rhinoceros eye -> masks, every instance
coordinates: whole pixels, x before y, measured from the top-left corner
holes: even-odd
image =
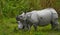
[[[21,19],[23,16],[20,16]]]
[[[23,20],[25,18],[22,16],[20,16],[20,19]]]

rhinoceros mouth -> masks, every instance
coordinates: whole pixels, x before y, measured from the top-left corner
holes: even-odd
[[[23,24],[19,21],[17,21],[18,23],[18,28],[21,29],[23,28]]]

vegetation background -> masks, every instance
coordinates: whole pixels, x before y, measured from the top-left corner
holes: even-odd
[[[25,32],[21,30],[18,30],[17,25],[19,24],[16,23],[16,19],[15,19],[17,15],[21,14],[23,10],[23,12],[28,12],[34,10],[39,10],[51,7],[52,8],[56,9],[56,10],[58,13],[60,17],[60,0],[0,0],[0,35],[60,35],[60,30],[59,32],[57,31],[50,31],[51,27],[50,25],[43,27],[38,27],[38,31],[34,31],[34,29],[32,25],[31,31],[25,31]],[[58,19],[59,21],[60,23],[60,19]]]

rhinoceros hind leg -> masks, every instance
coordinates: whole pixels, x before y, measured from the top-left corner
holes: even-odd
[[[57,29],[58,25],[58,20],[56,19],[53,21],[51,21],[52,30]]]

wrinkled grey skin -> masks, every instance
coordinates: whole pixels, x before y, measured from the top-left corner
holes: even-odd
[[[25,20],[22,20],[22,16],[20,19],[20,16],[17,16],[16,18],[18,25],[18,29],[22,29],[27,28],[27,25]]]
[[[35,30],[37,29],[37,26],[47,26],[48,24],[51,24],[52,29],[54,29],[57,28],[58,25],[58,15],[57,12],[53,8],[48,8],[43,10],[38,10],[37,12],[36,10],[32,11],[32,12],[28,12],[28,13],[22,13],[21,15],[18,15],[18,19],[19,19],[19,21],[21,21],[22,22],[22,25],[20,27],[22,26],[22,29],[24,25],[24,29],[25,27],[28,28],[30,30],[30,29],[32,25],[34,26]],[[19,22],[18,22],[19,23]],[[21,29],[21,28],[20,28]]]

